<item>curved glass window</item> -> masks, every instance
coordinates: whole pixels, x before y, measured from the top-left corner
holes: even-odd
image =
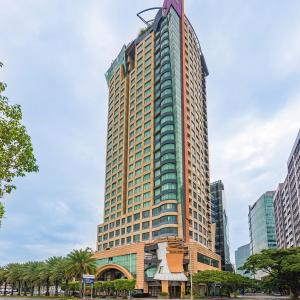
[[[169,54],[169,48],[166,48],[162,50],[161,52],[161,56],[162,58],[165,54]]]
[[[176,200],[177,198],[176,193],[167,193],[169,194],[162,195],[161,200],[165,201],[166,200]]]
[[[152,236],[154,238],[161,236],[177,236],[178,234],[178,229],[176,228],[167,227],[156,231],[153,231]]]
[[[174,203],[167,203],[169,204],[164,204],[158,207],[153,209],[152,212],[153,216],[156,216],[164,212],[176,212],[177,210],[177,205]]]
[[[161,106],[162,106],[166,104],[171,104],[173,101],[171,97],[169,97],[165,99],[161,102]]]
[[[171,106],[167,106],[169,107],[165,107],[161,110],[161,114],[173,112],[173,107]]]
[[[171,159],[175,160],[176,158],[175,154],[171,153],[168,153],[166,154],[161,157],[161,161],[170,160]]]
[[[171,89],[168,89],[164,90],[161,94],[161,96],[170,95],[172,95],[172,90]]]
[[[165,79],[166,78],[171,77],[171,73],[168,71],[164,73],[161,77],[161,81]]]
[[[163,133],[167,131],[174,131],[174,125],[165,125],[167,126],[163,126],[161,129],[161,133]]]
[[[166,88],[164,87],[168,87],[172,85],[172,81],[170,79],[165,81],[161,84],[161,89]]]
[[[163,125],[163,123],[168,122],[174,121],[174,120],[173,116],[166,116],[162,118],[161,121],[161,125]],[[169,99],[168,97],[166,100]]]
[[[161,72],[162,74],[165,70],[169,70],[171,67],[170,63],[167,63],[161,67]]]
[[[175,224],[179,223],[177,221],[177,216],[164,216],[152,221],[152,225],[153,227],[157,227],[164,224]]]
[[[164,164],[161,168],[161,171],[174,170],[176,169],[176,167],[175,163],[168,163]]]
[[[169,41],[168,40],[164,40],[161,44],[161,46],[160,44],[161,48],[165,48],[164,47],[169,45]]]
[[[162,191],[171,190],[176,190],[176,186],[177,187],[175,183],[166,183],[162,185],[161,189]]]
[[[168,134],[166,135],[161,138],[161,142],[170,141],[171,139],[171,141],[175,140],[175,135],[173,134]]]
[[[169,34],[167,33],[169,32],[164,32],[161,36],[161,43],[164,39],[168,39]]]
[[[172,180],[176,180],[177,176],[176,177],[176,173],[169,173],[162,175],[161,179],[162,181],[166,180],[170,180],[168,179]]]
[[[175,150],[175,145],[173,144],[165,144],[167,145],[163,145],[160,150],[161,152],[169,150]]]
[[[167,56],[165,56],[161,59],[160,63],[163,64],[165,62],[170,60],[170,58],[168,54]]]

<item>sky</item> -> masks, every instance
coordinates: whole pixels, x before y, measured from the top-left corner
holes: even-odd
[[[12,103],[22,104],[24,122],[31,136],[40,171],[17,180],[17,190],[5,199],[6,216],[0,229],[0,265],[31,260],[42,260],[55,255],[65,255],[75,248],[96,247],[96,225],[102,222],[104,187],[107,106],[107,87],[104,74],[123,45],[134,39],[143,24],[136,16],[137,12],[149,7],[162,5],[162,0],[42,0],[0,0],[0,60],[5,64],[0,73],[0,80],[7,83],[6,95]],[[286,174],[286,163],[300,126],[300,2],[295,0],[252,1],[236,0],[186,0],[186,12],[199,38],[210,74],[207,80],[207,95],[211,180],[224,180],[230,228],[231,257],[237,247],[249,242],[248,223],[248,205],[254,203],[266,190],[275,190]]]

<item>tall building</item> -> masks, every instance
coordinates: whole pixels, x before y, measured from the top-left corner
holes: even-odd
[[[288,173],[284,182],[279,185],[274,198],[274,205],[276,229],[277,241],[278,248],[300,247],[300,129],[290,155],[287,165]]]
[[[226,204],[224,186],[223,182],[220,180],[210,184],[211,200],[212,223],[216,224],[215,239],[215,252],[221,256],[221,262],[222,270],[227,271],[234,271],[230,260],[229,232],[228,219],[226,209]]]
[[[172,296],[183,296],[188,285],[186,274],[205,269],[220,269],[220,257],[214,253],[212,242],[207,125],[206,90],[205,79],[208,73],[203,54],[196,34],[190,22],[184,13],[183,0],[165,0],[162,8],[158,8],[153,21],[144,20],[143,11],[137,15],[145,22],[146,28],[141,31],[138,37],[122,48],[106,74],[109,96],[104,212],[104,222],[98,226],[97,240],[98,276],[101,280],[125,277],[136,277],[136,288],[155,296],[160,292],[167,292]]]
[[[241,267],[242,267],[247,260],[250,255],[250,245],[249,243],[242,246],[238,247],[236,251],[235,252],[235,259],[236,273],[250,278],[251,277],[250,273],[243,270],[238,269]]]
[[[248,221],[249,225],[250,245],[250,254],[252,255],[261,252],[263,249],[276,248],[276,243],[275,220],[274,216],[273,199],[276,191],[267,191],[251,206],[249,206]],[[257,273],[252,275],[256,279],[260,279],[268,274],[262,271],[258,271]]]
[[[255,254],[261,252],[261,250],[271,248],[276,248],[276,244],[275,221],[274,216],[273,199],[276,191],[267,191],[251,206],[249,206],[248,220],[249,224],[250,246],[250,250],[251,254]]]

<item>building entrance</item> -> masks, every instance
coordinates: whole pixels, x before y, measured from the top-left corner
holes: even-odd
[[[180,282],[169,282],[169,297],[173,299],[176,298],[180,298],[181,296],[181,289]]]

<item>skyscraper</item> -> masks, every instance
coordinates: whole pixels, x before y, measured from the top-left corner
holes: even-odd
[[[155,295],[161,291],[168,292],[174,296],[183,295],[186,281],[186,271],[195,272],[202,269],[219,269],[219,256],[215,254],[212,248],[207,123],[206,94],[205,79],[208,73],[203,54],[196,34],[184,11],[183,0],[165,0],[162,8],[152,8],[158,10],[153,21],[144,20],[142,12],[138,14],[146,25],[137,38],[122,48],[119,54],[105,74],[109,90],[109,103],[104,210],[104,223],[98,226],[97,254],[99,267],[98,276],[102,279],[134,276],[137,280],[137,288]]]
[[[249,206],[248,221],[249,225],[250,247],[250,254],[252,255],[261,252],[263,249],[276,248],[276,241],[275,224],[273,202],[275,191],[267,191],[251,206]],[[252,275],[256,279],[260,279],[267,274],[259,270],[257,273]]]
[[[273,199],[276,191],[267,191],[251,206],[249,206],[248,220],[249,224],[250,245],[250,249],[251,255],[261,252],[261,250],[271,248],[276,248],[276,244],[275,221],[274,216]]]
[[[241,270],[238,268],[242,267],[247,260],[250,255],[250,245],[249,243],[242,246],[238,247],[236,251],[235,252],[235,259],[236,273],[250,278],[251,276],[249,272],[245,272],[244,270]]]
[[[215,252],[221,256],[221,260],[222,270],[227,271],[234,271],[230,260],[229,232],[228,219],[226,209],[225,191],[223,182],[221,180],[211,183],[210,187],[211,195],[212,223],[216,224],[215,243]]]
[[[300,247],[300,129],[298,134],[287,163],[288,173],[285,179],[284,183],[279,184],[278,188],[275,195],[274,200],[275,220],[276,226],[277,244],[279,248]]]

